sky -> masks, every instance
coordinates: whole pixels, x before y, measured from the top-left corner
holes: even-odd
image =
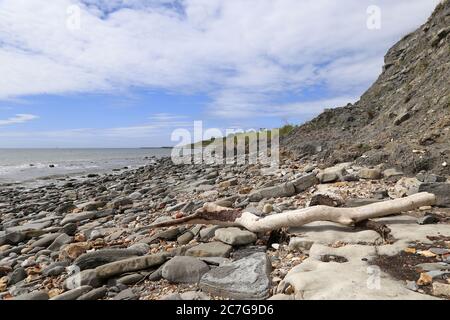
[[[425,22],[440,0],[132,0],[0,0],[0,148],[127,147],[146,147],[169,146],[178,143],[171,140],[171,133],[178,128],[192,129],[194,121],[203,121],[203,128],[235,129],[275,128],[289,123],[300,124],[311,119],[326,108],[340,107],[357,101],[381,73],[384,56],[388,49],[404,36]]]

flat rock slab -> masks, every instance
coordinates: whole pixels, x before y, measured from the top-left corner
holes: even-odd
[[[254,242],[257,240],[257,236],[253,233],[249,231],[240,229],[235,227],[231,227],[229,228],[222,228],[215,231],[215,238],[220,241],[227,244],[232,245],[246,245]]]
[[[99,278],[108,278],[125,273],[147,269],[158,266],[164,263],[167,258],[167,254],[157,254],[134,258],[130,258],[110,263],[100,266],[95,269]]]
[[[208,243],[200,244],[187,250],[186,253],[187,256],[204,257],[229,257],[230,253],[232,250],[232,246],[226,244],[221,242],[212,242]]]
[[[383,245],[378,247],[379,253],[381,255],[394,255],[405,249],[411,242],[418,241],[427,244],[432,244],[432,241],[428,239],[428,236],[450,236],[450,225],[446,224],[439,224],[419,225],[416,218],[404,215],[374,219],[387,225],[391,230],[391,234],[397,241],[390,245]]]
[[[360,231],[331,222],[323,222],[314,222],[301,227],[289,228],[288,232],[297,236],[295,239],[299,241],[309,242],[330,245],[338,241],[350,244],[356,244],[361,243],[373,245],[382,243],[382,239],[378,233],[372,230],[366,230]]]
[[[376,255],[376,247],[357,245],[349,245],[338,248],[333,248],[319,244],[314,244],[310,250],[310,257],[301,264],[290,270],[278,287],[277,293],[285,293],[290,286],[294,291],[294,298],[300,300],[380,300],[403,299],[437,299],[431,296],[425,295],[408,290],[403,282],[395,280],[375,266],[370,266],[367,261]],[[323,262],[321,257],[333,255],[346,258],[347,262],[342,263],[334,262]]]
[[[257,252],[239,260],[214,268],[203,276],[200,282],[200,288],[214,296],[219,296],[227,298],[251,300],[264,299],[268,297],[271,284],[270,278],[271,264],[265,253],[261,252]]]
[[[18,232],[35,231],[39,231],[52,225],[52,221],[44,221],[46,222],[36,223],[28,223],[23,225],[11,227],[7,228],[6,231],[7,233]]]
[[[176,256],[167,262],[162,268],[162,277],[169,281],[173,283],[198,283],[204,274],[209,271],[208,265],[204,262],[198,259],[193,257],[183,256]]]

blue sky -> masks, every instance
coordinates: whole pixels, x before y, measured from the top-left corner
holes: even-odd
[[[131,147],[173,145],[170,132],[178,128],[191,129],[194,120],[203,120],[205,128],[272,128],[288,123],[301,123],[312,118],[325,108],[338,107],[357,100],[381,72],[384,53],[400,38],[424,23],[439,0],[341,0],[109,0],[1,0],[0,6],[0,147]]]

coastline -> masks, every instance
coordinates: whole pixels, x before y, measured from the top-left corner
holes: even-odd
[[[166,299],[297,299],[299,292],[308,291],[307,299],[355,298],[360,299],[396,298],[431,299],[438,297],[433,290],[442,280],[436,279],[410,290],[411,274],[418,279],[422,274],[401,266],[394,260],[408,252],[411,264],[445,262],[450,252],[445,246],[450,239],[449,209],[434,207],[416,210],[397,216],[379,219],[389,227],[396,242],[385,242],[377,232],[372,230],[357,231],[325,222],[317,222],[303,228],[285,230],[274,238],[272,233],[257,234],[241,229],[194,224],[153,230],[149,225],[191,214],[208,202],[253,213],[261,217],[318,204],[348,207],[383,201],[395,197],[406,176],[390,168],[364,168],[350,162],[330,168],[289,159],[282,159],[279,169],[268,172],[262,165],[174,165],[169,157],[157,159],[152,164],[135,169],[96,175],[83,179],[68,178],[60,184],[53,184],[27,189],[22,186],[11,186],[0,189],[0,269],[2,276],[0,283],[0,299],[27,298],[75,299],[149,300]],[[380,269],[384,284],[380,291],[367,288],[367,270],[374,262]],[[81,284],[74,287],[70,269],[81,268]],[[308,288],[309,281],[300,286],[304,268],[311,270],[306,274],[318,284]],[[417,219],[429,219],[426,214],[432,214],[436,220],[431,224],[420,225]],[[285,187],[294,181],[303,181],[305,185],[296,184],[296,192]],[[347,278],[336,277],[336,272],[349,274]],[[221,270],[230,270],[230,264],[235,272],[220,274]],[[345,293],[333,291],[334,287],[345,288]],[[330,263],[328,259],[336,259],[347,263]],[[436,252],[424,257],[420,252]],[[428,236],[443,236],[435,241]],[[394,273],[401,268],[405,273]],[[328,270],[324,278],[322,270]]]

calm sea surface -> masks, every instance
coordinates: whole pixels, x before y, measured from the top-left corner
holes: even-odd
[[[148,158],[153,156],[157,157],[170,156],[171,149],[165,148],[159,149],[0,149],[0,183],[21,182],[37,180],[46,180],[50,178],[56,178],[60,176],[74,176],[89,173],[102,173],[126,167],[132,169],[152,162],[152,160]]]

